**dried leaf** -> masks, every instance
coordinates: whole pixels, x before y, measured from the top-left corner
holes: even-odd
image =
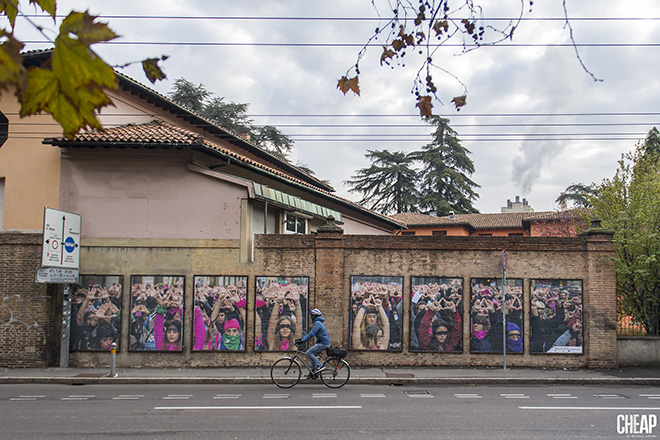
[[[417,96],[417,102],[416,107],[418,107],[420,111],[420,115],[424,118],[428,118],[432,117],[432,106],[433,108],[431,96]]]
[[[433,26],[434,31],[436,32],[436,36],[440,37],[443,33],[444,32],[448,32],[449,30],[449,25],[447,20],[442,20],[444,21],[436,21]]]
[[[381,55],[381,59],[380,63],[381,65],[389,59],[393,58],[396,54],[395,52],[387,47],[384,47],[383,54]]]
[[[345,95],[351,89],[355,94],[359,96],[360,94],[358,79],[357,75],[352,78],[348,78],[347,76],[343,76],[338,82],[337,86]]]
[[[109,41],[118,37],[105,23],[95,21],[97,17],[91,15],[87,12],[82,13],[73,11],[65,18],[60,27],[60,37],[67,36],[70,34],[76,35],[78,41],[86,46],[103,41]]]
[[[158,80],[162,80],[166,78],[165,74],[159,66],[158,67],[159,58],[150,58],[142,61],[143,71],[144,69],[145,74],[151,83],[154,83]]]
[[[466,105],[466,95],[461,95],[463,96],[454,97],[452,100],[457,110],[460,110],[460,108]]]
[[[24,44],[15,39],[12,35],[4,31],[0,30],[0,37],[6,38],[6,41],[0,45],[0,88],[5,88],[10,83],[18,85],[20,90],[22,90],[20,77],[24,75],[25,70],[23,66],[23,59],[21,54]]]
[[[395,51],[399,51],[407,46],[404,40],[402,39],[395,39],[397,40],[393,40],[391,44]]]

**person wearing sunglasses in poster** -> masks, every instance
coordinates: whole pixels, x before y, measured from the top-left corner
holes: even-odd
[[[461,317],[454,302],[441,297],[441,300],[432,302],[427,304],[425,313],[422,319],[419,329],[419,341],[420,349],[426,351],[432,351],[447,352],[460,351],[460,346],[462,339],[462,322]],[[451,318],[451,322],[446,321],[444,317],[448,312]]]

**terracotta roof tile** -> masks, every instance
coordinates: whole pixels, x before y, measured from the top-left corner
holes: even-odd
[[[400,213],[389,216],[396,221],[405,223],[408,227],[415,226],[435,226],[468,225],[476,229],[517,228],[521,228],[524,222],[547,220],[574,219],[580,216],[579,210],[569,210],[565,211],[553,211],[506,213],[470,214],[455,214],[453,217],[449,216],[444,216],[440,217],[417,213]]]

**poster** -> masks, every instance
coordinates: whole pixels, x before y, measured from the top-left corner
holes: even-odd
[[[411,320],[410,351],[451,352],[459,353],[463,351],[462,346],[463,329],[462,325],[463,293],[462,279],[458,278],[423,277],[412,277],[411,284]]]
[[[194,280],[193,351],[245,351],[246,304],[247,294],[247,276],[196,276]]]
[[[183,318],[184,296],[184,276],[170,276],[150,275],[148,276],[131,276],[131,319],[129,331],[130,339],[129,351],[169,351],[180,352],[183,348]]]
[[[560,353],[583,354],[583,318],[582,295],[582,280],[539,280],[531,280],[530,316],[531,328],[531,353]]]
[[[301,277],[283,276],[279,277],[261,276],[256,278],[255,292],[256,296],[255,313],[255,351],[284,351],[295,350],[294,340],[302,337],[306,333],[309,319],[308,313],[309,301],[309,277]]]
[[[73,288],[71,322],[70,351],[109,351],[113,342],[119,343],[123,280],[123,276],[105,275],[81,275],[79,284]]]
[[[358,350],[367,350],[400,351],[402,347],[402,299],[403,277],[377,276],[351,276],[351,283],[350,326],[351,332],[351,349]]]

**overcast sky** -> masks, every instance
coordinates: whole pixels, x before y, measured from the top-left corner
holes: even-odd
[[[371,165],[365,157],[366,150],[415,151],[430,141],[430,127],[420,120],[411,90],[420,62],[411,53],[405,67],[381,67],[379,61],[382,50],[378,44],[369,49],[361,62],[361,96],[343,95],[337,88],[337,81],[355,62],[359,51],[378,25],[377,21],[339,19],[378,17],[370,0],[346,0],[324,1],[297,0],[228,1],[224,0],[88,0],[58,0],[59,13],[85,9],[102,16],[119,35],[118,44],[97,45],[97,51],[111,66],[166,54],[171,57],[161,64],[169,78],[151,87],[166,95],[175,80],[182,77],[211,91],[228,101],[251,104],[248,112],[256,124],[273,125],[296,141],[293,156],[313,169],[319,178],[330,181],[340,196],[356,200],[343,183],[358,169]],[[467,105],[458,113],[450,103],[452,97],[463,94],[463,85],[452,77],[435,71],[434,80],[444,104],[434,102],[434,113],[447,118],[468,150],[477,170],[471,178],[481,186],[475,206],[482,212],[499,212],[509,198],[524,197],[536,211],[557,209],[554,200],[569,184],[597,182],[614,174],[620,154],[632,149],[660,119],[660,2],[652,0],[629,2],[593,0],[566,0],[573,31],[584,65],[601,81],[597,82],[583,69],[570,43],[569,30],[559,18],[563,17],[562,0],[535,1],[529,17],[516,30],[512,41],[497,47],[485,47],[462,55],[460,47],[441,48],[433,60],[458,78],[468,89]],[[521,3],[517,0],[483,0],[483,18],[508,18],[517,16]],[[44,38],[28,31],[28,23],[18,20],[18,36],[32,41]],[[138,65],[124,69],[124,73],[145,84],[149,84]],[[29,43],[28,50],[50,45]],[[40,22],[53,29],[52,20]],[[554,48],[547,44],[565,44]]]

